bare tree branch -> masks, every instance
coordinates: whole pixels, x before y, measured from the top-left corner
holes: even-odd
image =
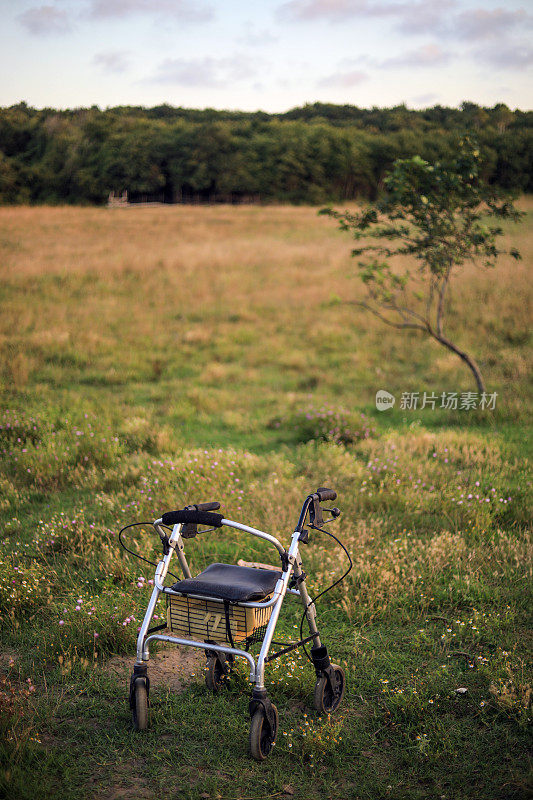
[[[395,302],[390,304],[383,304],[383,307],[388,310],[392,310],[398,312],[404,319],[406,315],[414,318],[419,320],[422,324],[422,329],[426,331],[430,330],[430,321],[422,316],[412,309],[405,307],[398,306]]]
[[[369,311],[386,324],[397,329],[404,329],[408,328],[420,330],[424,332],[428,330],[427,326],[415,323],[403,322],[402,323],[391,320],[382,315],[379,311],[368,304],[361,301],[346,301],[345,304],[359,306]]]

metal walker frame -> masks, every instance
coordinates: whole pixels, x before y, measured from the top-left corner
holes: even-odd
[[[185,553],[184,541],[182,535],[185,523],[179,522],[173,525],[169,536],[166,532],[170,518],[183,516],[183,512],[170,512],[152,523],[164,544],[164,555],[157,565],[152,593],[137,638],[136,658],[130,685],[130,706],[135,710],[135,692],[138,681],[144,681],[148,703],[149,683],[147,668],[150,655],[149,645],[154,640],[203,649],[209,657],[217,656],[224,663],[226,656],[244,658],[250,666],[250,682],[254,685],[250,708],[252,719],[256,712],[262,713],[265,723],[258,755],[251,743],[252,753],[259,761],[266,757],[274,742],[277,726],[277,712],[267,695],[264,682],[265,666],[269,661],[308,642],[312,642],[311,656],[317,675],[317,687],[320,680],[332,699],[332,711],[339,705],[344,693],[344,674],[341,668],[331,664],[326,649],[322,644],[316,621],[316,610],[307,590],[300,551],[300,542],[308,543],[309,531],[303,528],[309,515],[310,528],[319,528],[323,525],[322,510],[327,510],[336,518],[341,512],[337,509],[322,509],[319,502],[336,499],[336,493],[329,489],[319,489],[305,500],[288,549],[275,537],[265,532],[238,522],[205,513],[205,509],[219,508],[218,502],[187,507],[190,517],[193,509],[203,512],[203,518],[198,520],[198,524],[206,524],[205,517],[217,517],[217,527],[225,526],[239,530],[269,542],[278,552],[281,563],[281,575],[270,598],[264,601],[239,601],[233,604],[245,608],[272,608],[257,660],[247,650],[226,645],[155,632],[167,625],[149,630],[157,602],[161,595],[196,598],[221,602],[220,598],[190,594],[184,595],[164,585],[171,559],[176,553],[185,579],[192,577]],[[278,653],[268,656],[284,598],[288,594],[300,597],[309,628],[309,637],[291,643]]]

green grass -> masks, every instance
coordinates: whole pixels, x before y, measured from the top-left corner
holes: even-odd
[[[165,235],[145,245],[146,264],[129,245],[144,231],[142,217],[111,217],[91,209],[5,209],[7,238],[22,246],[5,248],[2,391],[0,498],[0,611],[3,648],[0,663],[0,791],[14,800],[49,798],[243,798],[479,800],[522,798],[528,795],[531,710],[531,574],[528,351],[511,286],[527,279],[505,267],[495,282],[474,276],[468,293],[456,296],[450,315],[457,334],[479,349],[490,387],[500,394],[495,412],[401,411],[376,412],[375,391],[464,391],[470,388],[468,373],[416,337],[397,338],[357,311],[329,303],[323,285],[340,295],[347,291],[345,243],[308,209],[215,209],[227,222],[222,243],[209,240],[208,209],[187,210],[192,240],[198,225],[198,245],[182,263],[164,246]],[[304,496],[319,485],[333,485],[343,514],[331,528],[349,548],[355,565],[347,580],[318,603],[318,622],[333,659],[347,669],[347,700],[333,719],[320,719],[311,708],[315,674],[302,653],[290,653],[267,667],[268,690],[280,713],[280,732],[273,755],[260,766],[247,756],[249,683],[242,663],[219,696],[209,695],[198,669],[180,693],[159,687],[152,690],[152,728],[142,735],[132,732],[125,681],[108,671],[110,657],[134,658],[136,629],[146,606],[153,568],[122,553],[115,536],[121,526],[194,501],[220,499],[226,516],[260,527],[288,541]],[[197,537],[189,546],[193,568],[242,557],[275,563],[275,554],[259,541],[234,532]],[[343,555],[327,537],[316,532],[302,552],[311,590],[318,591],[345,570]],[[146,529],[135,529],[128,541],[149,559],[158,558],[158,539]],[[279,636],[293,636],[301,614],[290,599],[284,608]],[[102,223],[99,241],[89,231],[96,215]],[[333,427],[320,416],[323,407],[336,421]],[[171,236],[173,216],[160,218]],[[473,311],[472,296],[488,296]]]

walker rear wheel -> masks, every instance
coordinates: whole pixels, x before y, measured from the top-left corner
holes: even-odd
[[[344,697],[345,685],[345,674],[343,669],[339,666],[335,664],[331,664],[336,680],[336,685],[332,687],[328,678],[325,674],[321,675],[316,681],[314,695],[314,706],[316,710],[323,714],[331,714],[339,707]]]
[[[133,724],[134,729],[138,731],[145,730],[149,727],[149,713],[147,689],[145,681],[141,678],[136,678],[134,686],[134,693],[132,710]]]
[[[274,744],[276,738],[278,726],[278,713],[276,708],[272,703],[271,707],[274,713],[274,727],[272,731],[262,707],[259,707],[255,712],[252,717],[250,729],[249,744],[252,757],[257,761],[264,761],[270,753]]]
[[[215,656],[208,657],[205,679],[206,685],[213,693],[217,693],[226,681],[229,673],[229,665],[225,660],[222,664],[219,658]]]

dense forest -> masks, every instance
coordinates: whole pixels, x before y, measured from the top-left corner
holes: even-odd
[[[461,133],[474,133],[481,147],[485,180],[507,189],[533,192],[533,112],[512,111],[502,103],[488,109],[469,102],[458,108],[435,107],[416,111],[403,106],[365,110],[353,106],[315,103],[280,114],[185,109],[164,105],[153,108],[119,107],[101,110],[97,107],[70,110],[34,109],[23,103],[0,110],[0,203],[104,203],[110,191],[127,191],[131,200],[157,200],[165,202],[297,202],[315,203],[374,197],[379,193],[383,178],[396,158],[418,154],[429,160],[449,157]]]

